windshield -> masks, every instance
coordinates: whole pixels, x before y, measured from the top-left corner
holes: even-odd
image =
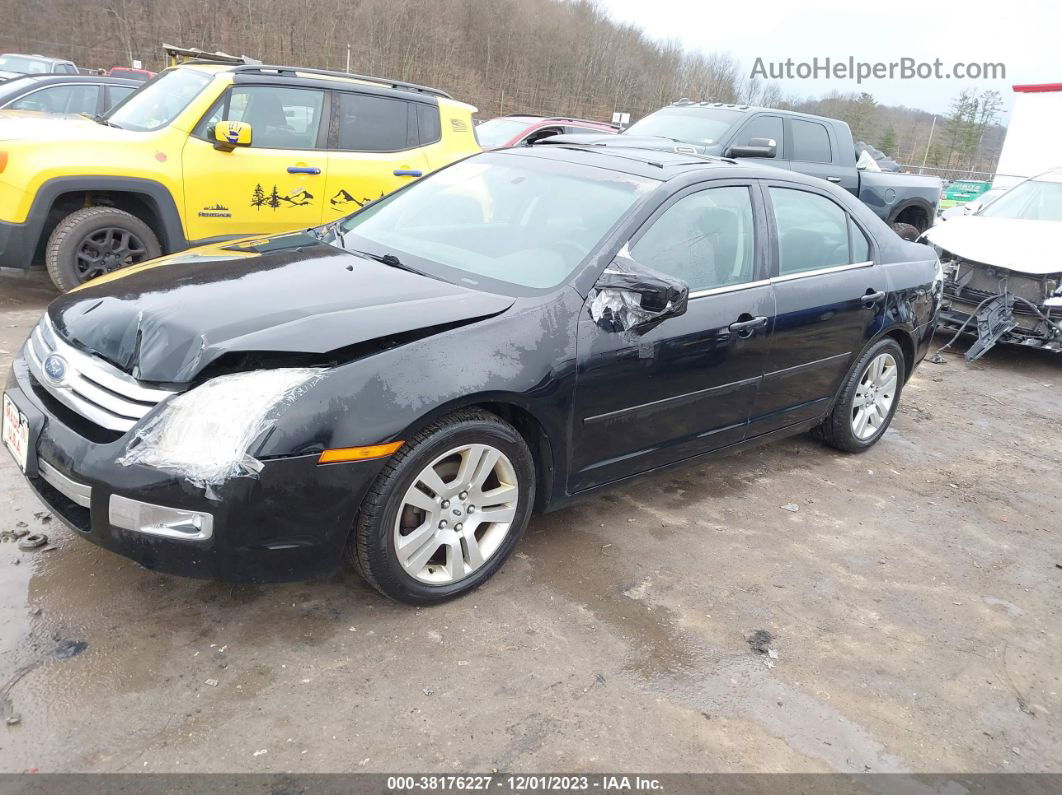
[[[672,107],[657,111],[645,117],[629,127],[623,134],[629,135],[670,138],[681,142],[699,145],[709,145],[719,141],[736,122],[745,115],[740,111],[718,108],[702,108]]]
[[[345,247],[377,255],[394,254],[404,264],[447,281],[509,292],[512,287],[537,289],[553,288],[563,282],[642,195],[654,188],[656,181],[601,169],[550,160],[499,154],[482,154],[453,165],[359,211],[341,223]]]
[[[983,208],[979,215],[986,217],[1049,221],[1062,221],[1062,181],[1044,180],[1030,180],[1016,186]]]
[[[528,121],[505,118],[497,118],[484,122],[474,128],[476,138],[482,148],[497,148],[505,145],[529,126]]]
[[[29,74],[45,74],[50,72],[49,63],[35,58],[23,56],[11,55],[4,55],[0,57],[0,71],[7,71],[24,73]]]
[[[153,131],[168,125],[200,92],[213,79],[210,74],[191,69],[177,69],[162,73],[129,96],[106,116],[107,121],[121,128],[138,131]]]

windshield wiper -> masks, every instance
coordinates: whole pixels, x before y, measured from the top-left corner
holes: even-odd
[[[120,126],[113,122],[108,120],[103,114],[96,114],[92,116],[92,120],[97,123],[103,125],[117,128],[122,129]]]
[[[345,249],[352,253],[381,263],[390,266],[423,276],[428,276],[424,272],[405,264],[395,255],[391,253],[377,254],[360,250],[350,249]]]

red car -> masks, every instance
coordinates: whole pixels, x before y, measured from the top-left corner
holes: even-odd
[[[619,133],[618,126],[607,123],[563,117],[547,117],[528,114],[511,114],[483,122],[475,127],[475,133],[480,146],[485,150],[507,147],[530,145],[541,139],[556,135],[578,133]]]
[[[113,67],[108,71],[108,76],[115,77],[120,77],[145,82],[156,76],[156,73],[148,70],[125,67]]]

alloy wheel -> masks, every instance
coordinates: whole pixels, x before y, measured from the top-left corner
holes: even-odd
[[[512,462],[498,449],[486,444],[465,444],[440,455],[420,472],[403,497],[394,526],[394,546],[400,564],[407,574],[424,583],[435,585],[447,585],[465,578],[483,566],[500,548],[516,515],[519,495],[519,485]]]
[[[84,237],[78,247],[75,257],[75,265],[79,281],[84,282],[113,271],[146,260],[148,253],[147,248],[137,235],[126,229],[115,227],[106,227],[92,232]]]
[[[881,353],[869,362],[859,381],[852,406],[851,426],[854,435],[859,439],[865,441],[875,436],[886,421],[895,400],[898,381],[898,370],[895,358],[889,353]]]

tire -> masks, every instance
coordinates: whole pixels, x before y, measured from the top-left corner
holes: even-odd
[[[55,228],[48,240],[45,253],[46,266],[51,280],[60,291],[66,292],[100,275],[160,256],[161,247],[155,234],[145,222],[130,213],[115,208],[99,206],[79,209],[63,218]],[[88,262],[84,256],[98,257],[95,263]]]
[[[363,578],[381,594],[401,602],[418,605],[434,604],[465,594],[486,581],[501,567],[521,537],[531,514],[536,489],[534,461],[525,441],[513,427],[491,413],[479,410],[462,410],[440,420],[418,432],[392,456],[363,501],[344,555]],[[461,479],[461,468],[468,466],[488,448],[501,455],[493,465],[490,455],[477,459],[491,467],[489,477],[475,486],[476,471]],[[438,476],[437,483],[442,493],[428,493],[423,488],[432,481],[431,472]],[[511,517],[508,521],[484,521],[484,516]]]
[[[814,432],[817,437],[829,446],[842,451],[854,453],[862,452],[873,446],[889,426],[898,406],[906,374],[906,364],[901,347],[894,339],[887,337],[880,340],[864,352],[846,380],[832,410]],[[890,359],[881,357],[890,357],[895,370],[895,383],[887,409],[882,417],[881,405],[873,400],[875,408],[862,433],[857,432],[860,406],[866,411],[863,401],[875,396],[884,394],[882,386],[877,386],[869,393],[863,383],[871,367],[880,360],[887,365]],[[874,426],[875,417],[880,417],[880,424]],[[887,376],[883,373],[882,378],[887,380]]]
[[[913,242],[917,242],[922,233],[917,227],[911,224],[899,222],[896,222],[891,225],[896,234],[906,241]]]

